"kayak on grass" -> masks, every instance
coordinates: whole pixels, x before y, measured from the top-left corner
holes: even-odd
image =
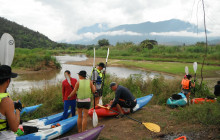
[[[37,130],[38,132],[33,133],[21,136],[17,136],[16,139],[17,140],[46,140],[53,139],[67,132],[76,126],[78,117],[78,115],[69,118],[52,124],[37,128]]]
[[[191,104],[203,104],[205,102],[209,102],[213,103],[216,102],[216,98],[195,98],[191,100]]]
[[[41,104],[32,106],[26,107],[24,107],[20,113],[20,115],[25,114],[23,113],[27,114],[32,112],[39,108],[39,107],[43,105]]]
[[[98,117],[104,117],[115,116],[119,114],[117,113],[112,111],[104,108],[102,108],[98,106],[96,106],[95,109],[95,111]],[[137,104],[133,109],[134,112],[140,109],[144,106],[152,99],[153,95],[154,94],[152,94],[139,98],[135,99],[137,100]],[[122,108],[122,109],[125,115],[126,114],[130,113],[130,108]],[[93,116],[93,112],[94,108],[92,108],[88,111],[90,112],[88,113],[90,116],[91,117]],[[116,107],[113,107],[112,110],[118,111]],[[107,105],[104,106],[107,107]]]
[[[26,122],[23,122],[22,125],[25,126],[32,126],[39,127],[47,125],[61,120],[63,115],[63,112],[49,116],[37,119],[30,120]],[[68,109],[68,116],[71,112],[70,109],[69,111]]]
[[[59,139],[60,140],[96,140],[104,127],[104,125],[101,125],[101,126],[85,131],[80,133],[69,136]]]
[[[174,94],[169,98],[168,99],[166,103],[170,108],[175,108],[179,106],[183,106],[182,107],[186,105],[187,104],[187,100],[186,96],[182,93],[177,93],[179,94]]]

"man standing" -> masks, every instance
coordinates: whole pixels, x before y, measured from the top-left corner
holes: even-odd
[[[14,103],[10,97],[9,93],[6,93],[6,89],[7,89],[11,81],[11,78],[13,78],[17,77],[17,74],[11,72],[11,67],[6,65],[1,65],[0,68],[0,139],[3,140],[9,139],[11,140],[15,140],[16,138],[16,137],[13,132],[17,132],[20,121],[20,112],[22,109],[22,105],[20,102],[16,102]]]
[[[91,79],[93,83],[96,87],[95,98],[95,107],[99,102],[100,97],[101,99],[102,93],[102,89],[103,75],[104,71],[103,73],[102,71],[105,66],[106,65],[102,62],[100,62],[97,68],[94,68],[93,72],[92,70],[92,74]]]
[[[110,102],[110,106],[108,106],[108,109],[110,109],[114,107],[115,105],[120,113],[119,116],[123,117],[124,114],[122,110],[122,107],[126,108],[130,108],[130,112],[132,113],[133,112],[133,108],[136,106],[137,102],[135,98],[130,91],[126,88],[120,85],[118,85],[114,82],[113,81],[110,85],[110,87],[114,92],[115,90],[115,96],[114,100]]]
[[[70,94],[74,89],[75,85],[77,82],[77,80],[76,79],[71,77],[71,74],[69,70],[66,70],[64,73],[65,78],[66,78],[62,83],[62,93],[64,105],[64,111],[62,119],[67,119],[68,117],[68,112],[69,106],[71,106],[71,110],[72,116],[75,116],[76,99],[76,95],[75,95],[69,99],[68,98],[68,97]]]

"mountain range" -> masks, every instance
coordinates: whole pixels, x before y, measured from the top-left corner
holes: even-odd
[[[199,28],[195,25],[181,20],[175,19],[171,19],[169,20],[157,22],[145,22],[137,24],[127,24],[121,25],[111,28],[108,27],[107,24],[98,24],[98,23],[91,26],[85,27],[81,28],[83,29],[78,30],[78,35],[87,34],[89,33],[94,35],[96,37],[92,38],[84,38],[81,40],[75,41],[71,43],[84,44],[97,44],[98,40],[102,39],[106,39],[109,40],[110,44],[115,44],[118,42],[128,42],[139,43],[144,40],[147,39],[151,39],[156,40],[159,44],[172,45],[193,44],[197,43],[195,42],[200,42],[205,41],[205,34],[204,37],[196,37],[188,36],[183,33],[186,33],[195,34],[203,33],[204,29]],[[212,44],[220,43],[220,41],[219,37],[209,37],[209,42]],[[211,31],[207,31],[208,34]],[[172,33],[176,33],[173,36]],[[184,35],[181,35],[182,32]]]

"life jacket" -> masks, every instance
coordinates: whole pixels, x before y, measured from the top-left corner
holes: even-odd
[[[0,131],[4,131],[8,130],[9,127],[8,126],[7,120],[5,119],[0,118]],[[10,97],[9,93],[0,93],[0,104],[1,102],[1,101],[3,98]]]
[[[102,83],[102,74],[100,70],[96,68],[95,67],[94,71],[97,71],[98,75],[97,76],[96,84],[99,85]]]
[[[183,89],[190,89],[190,83],[189,85],[190,81],[191,80],[185,79],[183,79],[181,83]]]

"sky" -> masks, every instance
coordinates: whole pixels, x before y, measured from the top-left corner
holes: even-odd
[[[94,38],[103,33],[93,33],[77,34],[78,30],[84,27],[91,26],[97,23],[101,26],[103,23],[108,25],[108,27],[113,27],[124,24],[135,24],[149,21],[151,22],[155,22],[172,19],[179,19],[196,25],[199,27],[204,28],[204,22],[202,0],[0,0],[0,16],[9,20],[17,23],[35,31],[37,31],[47,36],[52,40],[58,42],[71,42],[87,38]],[[206,28],[211,32],[208,36],[220,36],[220,0],[204,0],[206,16]],[[180,33],[173,32],[169,33],[160,33],[160,35],[182,35],[199,36],[194,34],[183,31]],[[123,34],[134,34],[136,33],[126,32]],[[121,32],[114,32],[113,34],[121,34]],[[108,34],[111,34],[109,31]]]

